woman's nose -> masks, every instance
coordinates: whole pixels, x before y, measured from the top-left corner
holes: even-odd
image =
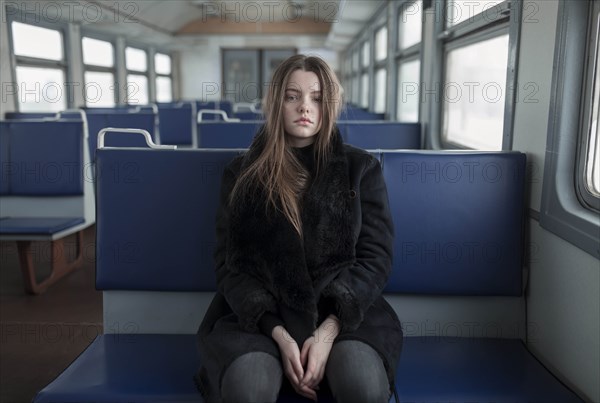
[[[307,102],[304,100],[300,101],[299,110],[301,113],[308,112],[309,110]]]

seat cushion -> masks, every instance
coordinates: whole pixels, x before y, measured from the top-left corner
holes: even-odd
[[[442,337],[409,337],[404,339],[403,351],[397,375],[397,390],[400,401],[405,402],[526,402],[565,403],[582,401],[547,370],[527,349],[522,341],[515,339],[464,338]]]
[[[98,336],[80,356],[48,386],[38,393],[34,400],[35,403],[92,403],[134,403],[203,402],[193,378],[201,363],[196,348],[196,335],[107,334]],[[278,403],[305,403],[309,401],[287,389],[278,399]],[[319,401],[323,403],[333,403],[331,396],[320,396]]]
[[[578,398],[547,371],[527,350],[520,340],[484,339],[474,339],[406,337],[397,377],[398,392],[401,401],[438,402],[464,401],[479,402],[487,401],[502,402],[532,401],[555,402],[582,402]],[[192,378],[201,362],[196,351],[196,335],[166,335],[122,334],[118,335],[100,335],[92,343],[57,379],[41,391],[34,399],[34,403],[69,402],[200,402],[201,398]],[[286,403],[307,401],[287,394],[277,401]],[[320,402],[331,400],[319,398]]]
[[[83,223],[86,221],[81,217],[7,217],[0,219],[0,234],[45,234],[50,235]]]
[[[198,368],[199,360],[195,345],[195,335],[133,335],[125,334],[115,335],[99,335],[91,344],[55,381],[39,392],[34,402],[133,402],[201,402],[200,395],[192,378]]]

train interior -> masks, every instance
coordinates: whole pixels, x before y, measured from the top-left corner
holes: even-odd
[[[403,324],[404,343],[390,401],[427,402],[600,402],[600,136],[597,122],[600,109],[600,0],[75,0],[0,0],[0,80],[2,87],[0,119],[0,402],[182,402],[203,401],[192,378],[202,360],[197,356],[195,333],[216,290],[213,259],[215,218],[222,172],[227,163],[247,149],[264,121],[261,104],[274,69],[291,54],[317,55],[329,64],[340,79],[343,105],[337,125],[344,142],[368,151],[381,164],[395,227],[393,271],[383,292]],[[282,391],[279,402],[307,401]],[[334,401],[324,393],[319,401]]]

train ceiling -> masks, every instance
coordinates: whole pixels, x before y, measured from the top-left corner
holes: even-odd
[[[242,35],[256,37],[274,35],[304,35],[320,37],[324,45],[335,50],[343,50],[386,1],[383,0],[189,0],[89,0],[78,2],[37,2],[29,1],[12,3],[36,12],[29,4],[36,4],[37,12],[53,20],[61,19],[80,23],[84,30],[123,35],[141,42],[166,46],[173,44],[178,48],[176,38],[183,38],[206,37],[212,35]]]

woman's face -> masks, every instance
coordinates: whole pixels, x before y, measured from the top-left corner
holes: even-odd
[[[321,90],[319,80],[315,73],[301,70],[296,70],[291,75],[288,83],[285,89],[283,110],[284,128],[290,142],[293,147],[302,147],[313,143],[316,135],[320,129],[321,125]]]

